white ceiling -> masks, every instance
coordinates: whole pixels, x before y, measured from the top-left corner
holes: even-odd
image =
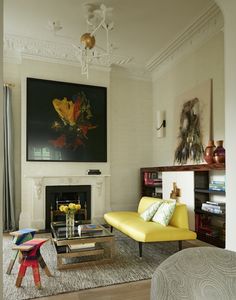
[[[4,33],[50,41],[62,41],[62,38],[55,36],[47,29],[48,21],[54,21],[59,20],[64,27],[59,33],[72,38],[74,43],[79,42],[80,37],[86,30],[84,3],[104,3],[106,6],[114,8],[113,15],[113,19],[115,23],[115,27],[111,35],[111,39],[116,48],[115,54],[128,57],[132,57],[132,63],[138,66],[145,66],[154,55],[162,50],[200,16],[208,7],[214,3],[214,0],[105,0],[101,1],[63,0],[4,0]]]

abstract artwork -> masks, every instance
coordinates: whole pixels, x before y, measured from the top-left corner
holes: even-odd
[[[202,161],[204,151],[202,143],[201,134],[200,124],[199,107],[199,98],[194,98],[194,99],[187,101],[183,106],[180,119],[179,134],[178,139],[179,137],[179,143],[175,152],[175,162],[182,164],[186,164],[188,159],[198,163]]]
[[[177,145],[175,145],[174,162],[181,164],[185,164],[202,163],[203,161],[204,148],[205,148],[209,139],[210,123],[210,114],[211,92],[211,80],[207,80],[188,91],[177,97],[175,102],[176,108],[175,106],[176,117],[174,118],[175,122],[174,127]]]
[[[70,83],[46,80],[31,78],[27,78],[27,161],[53,161],[76,162],[107,162],[107,92],[105,87],[94,86]]]

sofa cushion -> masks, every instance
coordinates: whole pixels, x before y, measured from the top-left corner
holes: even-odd
[[[139,202],[138,209],[138,213],[140,214],[146,210],[151,204],[158,202],[162,202],[163,200],[158,198],[148,197],[142,197],[140,201]]]
[[[140,214],[140,217],[145,221],[150,221],[153,217],[158,209],[162,203],[161,201],[159,202],[160,201],[153,203],[145,210],[145,211]]]
[[[161,203],[161,204],[154,215],[152,219],[152,221],[156,222],[164,226],[167,226],[169,223],[171,219],[175,209],[176,205],[176,201],[165,201]]]

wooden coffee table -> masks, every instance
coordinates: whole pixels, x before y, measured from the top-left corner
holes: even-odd
[[[90,261],[98,260],[103,262],[111,260],[114,254],[115,250],[115,239],[113,234],[107,229],[101,225],[98,226],[102,229],[99,231],[83,233],[79,236],[78,228],[79,222],[76,222],[73,232],[67,230],[64,222],[52,222],[51,225],[53,240],[57,253],[57,268],[60,270],[66,269],[77,268],[82,265],[87,264],[92,262]],[[83,249],[80,247],[85,247]]]

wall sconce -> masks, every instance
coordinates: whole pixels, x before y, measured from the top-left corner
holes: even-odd
[[[156,118],[156,123],[157,137],[160,138],[164,137],[165,130],[163,129],[166,127],[165,112],[163,111],[157,111]]]

